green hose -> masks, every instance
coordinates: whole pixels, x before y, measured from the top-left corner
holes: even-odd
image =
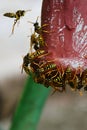
[[[16,111],[13,118],[12,124],[10,130],[37,130],[37,126],[39,121],[42,109],[47,98],[49,94],[50,88],[45,88],[43,85],[37,84],[33,81],[32,76],[29,76],[29,77],[26,83],[23,94],[19,103]]]

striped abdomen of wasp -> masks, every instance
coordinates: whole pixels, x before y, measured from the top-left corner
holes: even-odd
[[[10,18],[16,18],[16,14],[14,13],[6,13],[2,15]]]
[[[32,51],[32,45],[34,49],[37,50],[46,45],[43,39],[42,35],[38,35],[35,33],[31,35],[30,47],[31,53]]]
[[[38,50],[32,53],[28,53],[27,56],[28,61],[29,59],[29,63],[33,62],[36,58],[40,58],[46,55],[48,55],[48,53],[44,50],[39,50],[38,48]]]
[[[57,68],[56,64],[53,62],[46,62],[48,63],[44,63],[39,67],[41,68],[37,69],[37,73],[42,73],[40,74],[44,73],[48,73],[46,72],[50,73],[53,69]]]
[[[39,48],[37,35],[34,33],[31,35],[30,44],[30,50],[32,53],[32,47],[36,50],[40,49]]]
[[[12,13],[14,12],[10,13],[10,12],[8,13],[2,14],[7,17],[12,18],[20,19],[21,16],[25,16],[24,15],[26,11],[24,10],[20,10],[16,11],[16,13]]]
[[[52,84],[53,82],[52,86],[54,87],[55,91],[57,91],[61,92],[65,91],[65,83],[61,73],[58,71],[57,70],[57,74],[52,80]]]
[[[46,51],[41,49],[38,49],[38,50],[30,54],[29,56],[31,60],[31,61],[35,59],[36,58],[41,58],[50,54]]]
[[[41,66],[37,69],[36,73],[40,73],[38,74],[43,75],[44,79],[50,81],[50,79],[51,79],[56,76],[57,68],[56,64],[52,61],[54,60],[46,62],[45,62],[39,65]]]
[[[12,13],[14,12],[10,13],[11,12],[7,13],[3,14],[5,16],[11,18],[15,18],[14,23],[12,29],[12,33],[11,34],[15,33],[14,32],[14,28],[18,20],[20,20],[21,17],[24,16],[27,11],[31,11],[29,10],[24,11],[26,10],[19,10],[17,11],[15,12],[17,13]]]
[[[38,49],[38,50],[30,54],[29,55],[29,60],[31,64],[30,63],[31,68],[32,66],[33,68],[32,63],[35,65],[35,63],[38,67],[39,65],[39,60],[44,57],[50,54],[48,52],[44,50]]]
[[[42,47],[46,45],[47,46],[42,36],[42,35],[39,34],[37,38],[39,43],[39,46]]]
[[[57,71],[57,67],[56,64],[55,64],[52,62],[46,62],[48,63],[43,64],[45,63],[39,65],[38,67],[35,71],[35,77],[36,81],[35,79],[36,82],[44,84],[47,88],[48,87],[51,85],[51,79],[53,75],[52,76],[53,72],[56,74],[54,71]]]
[[[30,72],[30,70],[28,66],[30,64],[29,53],[28,54],[24,56],[23,61],[22,67],[22,71],[23,73],[23,68],[28,75]]]

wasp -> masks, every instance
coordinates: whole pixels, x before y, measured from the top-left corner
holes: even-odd
[[[51,85],[51,80],[54,76],[52,75],[55,75],[57,71],[57,67],[55,63],[54,65],[54,63],[49,61],[50,62],[48,62],[44,64],[43,63],[38,66],[37,63],[36,62],[34,66],[36,66],[38,67],[35,67],[35,72],[34,70],[35,74],[35,80],[36,82],[44,84],[47,88],[48,87]]]
[[[66,82],[67,82],[72,79],[72,71],[70,67],[67,67],[66,71],[65,69],[64,78]]]
[[[44,57],[45,56],[49,55],[50,54],[46,51],[42,49],[39,49],[33,53],[30,54],[31,59],[40,58]]]
[[[23,68],[28,75],[31,69],[29,68],[32,68],[32,72],[35,65],[39,66],[39,63],[36,63],[36,60],[39,58],[43,58],[41,57],[45,56],[49,54],[44,50],[38,50],[32,53],[28,53],[28,54],[24,56],[23,60],[22,71],[23,73]]]
[[[87,69],[85,70],[84,70],[81,77],[82,79],[82,84],[85,86],[87,86]]]
[[[39,46],[37,36],[34,32],[31,36],[30,41],[30,50],[32,53],[32,45],[34,49],[37,50],[39,49]]]
[[[28,66],[30,64],[29,53],[26,54],[28,55],[25,55],[23,59],[22,70],[21,72],[23,72],[23,68],[28,75],[30,72],[30,70]]]
[[[49,55],[47,54],[49,53],[44,50],[42,50],[38,49],[38,50],[32,53],[28,53],[28,55],[29,63],[30,63],[35,60],[44,56]]]
[[[31,36],[30,43],[30,50],[32,53],[32,45],[34,49],[37,50],[45,46],[47,46],[45,43],[43,38],[42,35],[38,35],[38,37],[34,32]]]
[[[76,71],[73,71],[70,67],[66,67],[68,68],[66,69],[64,74],[63,77],[65,84],[69,84],[72,89],[76,90],[78,85],[78,78],[76,74]]]
[[[47,73],[51,73],[51,71],[57,67],[55,63],[47,63],[44,65],[42,64],[38,70],[37,68],[37,73],[42,73],[40,74],[44,73],[46,74]]]
[[[82,79],[80,74],[77,74],[77,88],[79,91],[82,87],[83,89]]]
[[[46,87],[48,88],[51,84],[51,77],[46,74],[47,73],[42,73],[42,74],[38,72],[36,72],[35,75],[35,82],[42,84]]]
[[[55,69],[57,69],[57,67],[55,63],[48,63],[45,67],[44,65],[44,70],[48,72],[49,73]]]
[[[45,63],[45,61],[41,63],[39,68],[38,68],[36,72],[39,73],[43,74],[44,73],[46,75],[52,75],[50,76],[54,75],[57,70],[57,66],[53,61],[57,60],[56,59],[54,60],[46,61]]]
[[[42,35],[39,34],[37,38],[38,42],[38,45],[39,49],[45,46],[47,46],[47,45],[44,40],[42,36]]]
[[[27,21],[32,24],[33,24],[34,28],[34,30],[36,33],[41,35],[43,33],[41,32],[50,33],[42,28],[48,26],[48,24],[43,24],[45,25],[40,26],[38,22],[38,16],[37,19],[35,23],[30,21]]]
[[[16,13],[12,13],[14,12],[10,13],[11,12],[7,13],[3,14],[5,16],[11,18],[15,18],[14,23],[12,29],[12,33],[11,34],[15,33],[14,32],[14,28],[16,24],[20,19],[23,15],[24,16],[27,11],[30,11],[32,10],[26,10],[26,11],[24,10],[17,10]]]
[[[38,40],[40,47],[47,45],[46,44],[41,34],[40,36],[39,34],[38,39]]]
[[[64,92],[65,90],[65,83],[61,73],[58,71],[56,75],[56,77],[55,75],[51,81],[51,85],[54,90],[52,93],[52,96],[56,91],[60,92]]]
[[[36,77],[35,75],[36,78],[36,82],[44,84],[45,88],[46,87],[52,86],[51,85],[52,78],[56,76],[57,71],[56,64],[52,63],[48,64],[47,64],[42,67],[40,65],[38,68],[35,72]]]
[[[76,85],[76,90],[77,88],[80,92],[80,89],[84,87],[84,90],[87,91],[87,69],[85,70],[84,70],[82,74],[78,73],[80,74],[77,74],[74,80],[74,83],[72,80],[71,85],[74,89]]]
[[[66,67],[68,68],[66,69],[64,74],[63,77],[66,82],[66,83],[70,81],[75,79],[76,75],[76,70],[75,72],[73,71],[72,70],[70,67]]]

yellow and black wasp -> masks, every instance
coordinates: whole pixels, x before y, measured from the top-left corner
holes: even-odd
[[[27,21],[32,24],[33,24],[34,28],[34,31],[39,34],[40,34],[41,36],[42,32],[48,33],[50,32],[45,30],[42,28],[49,25],[47,24],[43,24],[45,25],[40,26],[38,20],[38,16],[37,19],[35,23],[30,21]]]
[[[31,36],[30,41],[30,50],[32,53],[32,47],[36,50],[40,49],[39,48],[39,46],[37,36],[34,32]]]
[[[39,34],[38,36],[36,33],[34,33],[31,35],[30,44],[30,50],[32,53],[32,46],[33,48],[33,49],[37,50],[43,48],[41,47],[47,46],[47,45],[44,40],[42,36],[42,35]]]
[[[34,61],[45,56],[49,54],[49,53],[44,50],[38,50],[32,53],[26,53],[28,54],[24,56],[23,61],[22,67],[22,71],[23,73],[23,68],[28,75],[32,69],[33,72],[33,64],[35,67],[35,62],[39,67],[39,64],[38,64]]]
[[[21,17],[24,16],[27,11],[30,11],[32,10],[26,10],[26,11],[24,10],[17,10],[16,13],[11,12],[13,13],[11,13],[9,12],[2,15],[10,18],[15,18],[14,23],[12,29],[12,33],[11,34],[15,33],[14,32],[14,28],[16,24],[18,21],[18,19],[19,21]]]

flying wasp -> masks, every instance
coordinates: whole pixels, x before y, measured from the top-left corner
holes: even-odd
[[[17,10],[16,13],[12,13],[14,12],[10,13],[11,12],[7,13],[6,13],[2,15],[10,18],[15,18],[14,23],[12,27],[12,29],[11,36],[14,32],[14,28],[16,24],[20,19],[21,17],[25,15],[26,11],[27,12],[32,10],[25,10],[27,11],[23,10]]]

